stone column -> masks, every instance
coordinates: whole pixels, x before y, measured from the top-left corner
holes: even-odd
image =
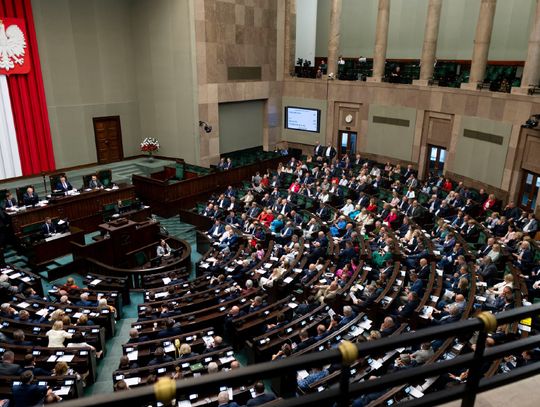
[[[296,23],[296,0],[286,0],[285,11],[285,19],[284,42],[284,77],[288,77],[292,73],[294,73],[295,63]]]
[[[434,65],[436,57],[437,45],[441,12],[442,4],[442,0],[429,0],[425,28],[424,39],[421,60],[421,64],[420,79],[412,82],[416,85],[427,86],[429,82],[433,78]]]
[[[373,72],[372,77],[368,77],[366,81],[375,82],[381,82],[384,76],[386,55],[387,49],[388,33],[390,10],[390,0],[379,0],[377,21],[376,28],[376,34],[373,59]]]
[[[338,64],[340,41],[340,29],[342,5],[342,0],[332,0],[331,3],[330,26],[329,34],[328,51],[327,74],[333,73],[335,78],[337,78],[338,72]]]
[[[483,82],[485,74],[487,63],[492,32],[497,0],[481,0],[480,10],[476,30],[469,83],[462,83],[461,88],[476,90],[478,84]]]
[[[537,0],[535,19],[530,33],[527,57],[525,63],[520,87],[512,88],[512,93],[528,94],[527,92],[531,86],[529,85],[538,86],[540,79],[540,1]]]

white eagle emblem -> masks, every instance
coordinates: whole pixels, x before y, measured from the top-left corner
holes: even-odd
[[[0,69],[4,69],[8,71],[14,68],[15,64],[23,65],[26,45],[26,41],[22,30],[16,25],[12,24],[6,29],[2,20],[0,20]]]

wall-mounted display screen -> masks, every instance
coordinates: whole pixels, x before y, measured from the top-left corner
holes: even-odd
[[[285,106],[285,128],[293,130],[296,130],[312,132],[320,132],[320,121],[321,111],[318,109],[313,109],[289,106]]]

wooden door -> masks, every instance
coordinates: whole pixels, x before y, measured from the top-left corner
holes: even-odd
[[[93,118],[93,122],[95,135],[96,149],[98,163],[101,164],[123,160],[123,151],[121,129],[120,120],[119,116],[112,116],[110,117],[103,117]]]

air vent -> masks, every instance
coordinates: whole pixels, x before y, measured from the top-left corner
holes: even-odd
[[[464,129],[463,137],[479,140],[496,144],[501,145],[503,144],[504,140],[503,136],[499,136],[494,134],[486,133],[478,131],[468,129]]]
[[[262,71],[260,66],[256,67],[228,67],[228,81],[239,80],[261,80],[262,76]]]
[[[382,124],[395,125],[393,126],[409,127],[410,125],[410,121],[405,119],[400,119],[387,117],[379,116],[373,116],[372,122],[375,123]]]

